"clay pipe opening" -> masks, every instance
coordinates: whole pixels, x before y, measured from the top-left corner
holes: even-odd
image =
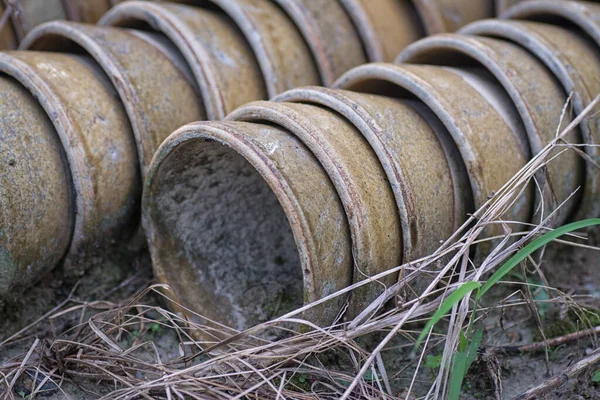
[[[144,223],[151,251],[155,273],[159,281],[170,285],[182,303],[209,320],[241,330],[271,319],[341,289],[350,283],[352,259],[349,230],[342,207],[331,182],[314,157],[299,141],[283,129],[267,125],[235,122],[225,123],[192,123],[171,135],[158,151],[147,179],[144,197]],[[342,308],[345,298],[339,297],[332,301],[308,311],[301,316],[319,324],[331,324]]]

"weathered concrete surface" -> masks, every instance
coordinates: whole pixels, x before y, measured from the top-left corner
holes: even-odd
[[[449,65],[467,67],[475,64],[484,68],[490,72],[507,93],[515,106],[526,131],[529,144],[533,155],[539,153],[563,129],[572,121],[572,114],[568,109],[566,115],[562,116],[567,94],[551,72],[538,59],[521,47],[507,41],[490,38],[451,34],[433,36],[419,41],[407,47],[396,61],[417,64]],[[541,202],[542,198],[537,190],[536,214],[532,222],[540,221],[556,210],[557,206],[568,199],[583,184],[585,164],[582,158],[572,150],[563,153],[536,176],[544,200],[543,209]],[[565,223],[577,208],[580,196],[580,192],[559,209],[552,222],[553,227]],[[571,143],[581,143],[581,135],[578,129],[574,129],[564,138]],[[549,157],[557,156],[564,149],[558,148]]]
[[[566,93],[573,93],[572,102],[575,114],[579,114],[600,92],[600,53],[593,42],[584,36],[560,27],[536,22],[509,20],[489,20],[476,22],[465,27],[462,32],[470,34],[499,37],[516,43],[522,46],[544,63],[552,72],[562,85]],[[600,195],[600,170],[592,163],[586,163],[586,172],[585,183],[582,189],[582,198],[577,211],[573,217],[575,220],[600,216],[600,203],[598,199]],[[600,118],[596,114],[582,122],[579,126],[584,142],[591,145],[583,149],[597,164],[600,160],[600,123]]]
[[[74,228],[74,210],[71,179],[65,155],[59,138],[49,118],[27,89],[4,75],[0,80],[0,299],[15,295],[42,275],[49,272],[61,259],[67,251]]]
[[[139,158],[143,177],[157,148],[167,136],[180,126],[206,117],[196,84],[183,60],[177,60],[177,51],[169,48],[170,43],[157,35],[110,27],[99,27],[92,25],[63,21],[54,21],[38,26],[21,43],[21,49],[69,52],[80,46],[97,62],[109,78],[118,93],[127,113],[136,141]]]
[[[237,107],[250,101],[267,98],[267,90],[255,57],[243,34],[237,30],[233,22],[219,11],[171,3],[158,4],[142,1],[127,1],[116,6],[103,16],[99,24],[131,28],[148,28],[161,33],[168,37],[183,55],[193,73],[200,90],[208,119],[221,119]]]
[[[329,87],[341,74],[354,67],[367,62],[367,57],[357,32],[349,16],[339,2],[327,0],[276,0],[294,22],[302,34],[311,51],[320,74],[322,84]]]
[[[382,0],[340,0],[353,22],[358,31],[369,60],[373,62],[391,62],[405,46],[423,36],[423,30],[419,18],[410,1]]]
[[[114,89],[102,71],[88,57],[53,53],[13,51],[0,54],[0,71],[14,78],[30,91],[48,115],[58,135],[67,158],[72,178],[75,201],[75,226],[68,257],[71,264],[76,265],[103,248],[103,244],[112,243],[125,235],[130,226],[141,191],[140,175],[134,137],[125,111]]]

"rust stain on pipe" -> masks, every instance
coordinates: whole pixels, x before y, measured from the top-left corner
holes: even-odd
[[[405,46],[423,36],[420,21],[410,1],[384,0],[340,0],[358,31],[368,56],[369,61],[376,62],[392,61]]]
[[[18,41],[10,19],[11,17],[12,8],[7,6],[0,0],[0,49],[15,49],[18,45]]]
[[[495,9],[496,15],[497,17],[502,15],[505,11],[517,4],[523,1],[528,1],[526,0],[495,0]]]
[[[320,83],[319,73],[311,55],[309,48],[294,24],[280,8],[270,0],[209,0],[214,4],[218,5],[236,24],[243,33],[253,50],[263,75],[269,97],[295,87]]]
[[[108,9],[112,6],[109,0],[62,0],[66,14],[69,20],[92,24],[97,22]]]

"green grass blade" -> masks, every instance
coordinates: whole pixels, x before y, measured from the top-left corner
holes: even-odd
[[[550,242],[567,233],[590,226],[596,225],[600,225],[600,218],[595,218],[593,219],[587,219],[562,226],[541,236],[530,243],[512,257],[496,271],[479,291],[476,298],[478,301],[492,287],[498,282],[517,265],[531,254],[537,250]]]
[[[483,329],[479,328],[475,333],[469,345],[468,350],[467,356],[465,373],[468,371],[474,360],[483,337]]]
[[[463,381],[466,374],[467,354],[463,352],[458,352],[455,356],[454,362],[450,377],[450,383],[448,395],[448,400],[459,400],[461,390]]]
[[[447,314],[451,310],[453,306],[459,302],[472,291],[481,287],[479,282],[470,281],[463,284],[446,298],[428,322],[416,342],[415,349],[419,347],[421,343],[433,326]]]
[[[480,327],[475,333],[472,339],[468,345],[467,351],[460,351],[455,354],[453,367],[450,375],[449,400],[459,400],[459,398],[463,382],[466,375],[475,358],[478,349],[483,337],[483,331]]]

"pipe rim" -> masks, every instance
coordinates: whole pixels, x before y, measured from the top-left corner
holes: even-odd
[[[105,26],[95,26],[67,21],[51,21],[37,26],[25,37],[20,46],[20,50],[26,50],[47,36],[56,36],[80,46],[102,69],[110,80],[121,101],[125,108],[135,138],[137,151],[143,179],[146,175],[149,163],[157,147],[153,145],[154,139],[152,132],[150,117],[143,106],[144,102],[138,95],[138,90],[135,84],[130,80],[127,68],[123,67],[120,61],[112,54],[111,50],[105,49],[93,36],[89,29],[103,30],[108,37],[111,32],[116,32],[120,35],[124,35],[129,41],[140,43],[147,47],[154,47],[140,37],[124,29]],[[179,71],[174,64],[173,69]]]
[[[280,7],[284,9],[289,17],[293,20],[307,43],[315,60],[322,82],[324,86],[331,86],[335,80],[344,72],[356,66],[367,62],[366,55],[354,26],[339,2],[335,1],[326,0],[329,6],[336,9],[335,14],[320,14],[332,20],[328,22],[347,32],[341,36],[348,37],[352,37],[353,40],[346,40],[346,43],[354,44],[357,59],[348,63],[344,62],[341,68],[335,66],[332,60],[339,52],[337,44],[334,47],[327,37],[323,37],[319,24],[311,13],[312,11],[319,12],[319,10],[313,10],[310,6],[320,6],[315,2],[300,0],[276,0]],[[348,54],[344,54],[342,58],[346,58]]]
[[[504,11],[499,17],[503,19],[528,19],[550,15],[566,19],[578,27],[594,40],[594,41],[600,47],[600,26],[592,20],[589,14],[594,12],[588,8],[595,5],[585,3],[587,2],[561,1],[535,0],[528,0],[516,4]]]
[[[553,51],[553,45],[527,27],[531,24],[540,27],[546,25],[538,23],[525,21],[489,19],[475,22],[464,27],[459,33],[483,36],[496,37],[516,43],[530,52],[552,72],[561,84],[567,93],[573,92],[572,101],[576,114],[581,113],[587,104],[592,101],[592,96],[584,85],[578,84],[580,78],[576,71],[570,72],[567,66],[571,66],[569,61],[560,56],[560,51]],[[575,211],[575,219],[591,218],[600,215],[600,204],[596,205],[591,199],[600,192],[600,174],[594,166],[586,162],[586,176],[580,201]],[[600,142],[600,131],[595,134],[587,123],[580,123],[579,129],[585,143]],[[594,159],[600,159],[600,150],[594,147],[586,146],[584,151]],[[552,27],[555,31],[559,27]],[[595,141],[594,136],[599,136]],[[576,90],[579,86],[582,90]]]
[[[75,247],[74,242],[84,234],[84,222],[93,208],[93,201],[85,194],[94,193],[92,182],[86,178],[92,175],[87,163],[83,162],[87,158],[85,151],[74,126],[70,122],[65,110],[49,85],[25,62],[17,58],[11,57],[9,53],[0,53],[0,71],[15,79],[18,83],[22,85],[33,95],[49,117],[61,141],[68,163],[74,191],[74,204],[77,211],[75,218],[71,244],[68,251],[70,251]]]
[[[407,210],[411,208],[408,203],[412,196],[412,192],[406,178],[407,173],[395,160],[394,156],[388,149],[381,137],[385,132],[374,119],[370,117],[371,113],[345,94],[346,90],[323,88],[317,86],[293,89],[273,98],[272,101],[283,102],[305,102],[314,103],[331,109],[341,115],[353,124],[365,137],[375,152],[385,172],[386,176],[392,187],[402,226],[403,254],[403,260],[407,261],[413,259],[412,252],[414,248],[413,230],[412,226],[418,226],[417,221],[419,216]],[[454,229],[448,234],[451,234],[463,224],[456,213],[452,216]],[[453,181],[454,197],[455,203],[463,201]],[[433,132],[435,129],[427,122]],[[453,168],[448,164],[448,170]],[[415,110],[415,114],[420,114]]]
[[[102,48],[83,28],[72,22],[58,20],[49,22],[39,25],[27,34],[19,46],[20,50],[27,50],[46,35],[55,35],[73,42],[82,47],[91,58],[105,71],[125,108],[136,140],[137,153],[142,167],[142,177],[146,174],[146,164],[151,154],[144,150],[142,145],[144,136],[143,130],[146,134],[148,129],[142,128],[143,114],[140,107],[141,102],[135,90],[134,86],[128,78],[124,70],[110,52]]]
[[[465,141],[460,129],[456,124],[451,114],[445,110],[444,105],[438,100],[437,96],[431,94],[428,89],[432,87],[421,78],[397,65],[385,63],[373,63],[357,67],[346,73],[333,85],[337,88],[348,90],[348,89],[364,80],[366,76],[370,79],[377,79],[397,85],[410,92],[431,109],[442,122],[450,134],[453,136],[465,163],[477,164],[477,158],[467,141]],[[469,173],[469,179],[475,195],[476,204],[480,204],[488,196],[483,193],[484,181],[478,174],[474,176]]]
[[[75,225],[75,197],[73,193],[73,180],[65,149],[52,120],[40,103],[34,97],[31,91],[17,80],[10,76],[0,76],[0,85],[7,97],[20,100],[31,105],[22,107],[20,115],[28,114],[30,123],[33,119],[45,120],[36,129],[21,127],[14,128],[17,133],[31,136],[42,140],[45,152],[35,154],[41,155],[42,165],[47,166],[47,161],[55,157],[54,161],[60,160],[61,167],[59,175],[52,174],[53,179],[51,186],[47,180],[41,180],[41,175],[37,174],[36,179],[28,182],[33,186],[42,190],[41,198],[47,197],[52,198],[58,209],[62,208],[64,212],[42,211],[43,216],[52,218],[52,214],[66,214],[61,216],[59,223],[54,225],[54,236],[47,241],[41,233],[41,239],[37,236],[35,241],[39,248],[40,243],[44,244],[38,253],[44,259],[28,263],[17,262],[9,250],[15,246],[3,246],[1,242],[8,243],[2,238],[6,238],[6,230],[0,229],[0,300],[21,294],[20,290],[36,282],[40,275],[53,269],[67,255],[73,237]],[[30,221],[38,218],[33,218],[34,210],[39,209],[38,201],[34,200],[32,208],[27,207]],[[6,260],[3,256],[4,251],[9,254],[9,267],[5,269],[6,265]],[[14,154],[15,149],[11,148],[7,154],[19,159],[21,156]],[[56,203],[61,197],[63,193],[66,197],[66,203]],[[32,244],[25,241],[25,248],[35,253],[31,248]],[[31,161],[41,160],[37,156],[26,160],[28,165]],[[23,167],[16,163],[17,172],[23,172]],[[58,187],[60,182],[64,183],[63,192]],[[17,268],[10,273],[10,266]],[[45,204],[44,199],[40,205]],[[2,104],[7,104],[3,99]],[[15,215],[10,215],[11,220]],[[36,229],[36,235],[40,233]],[[36,131],[35,137],[32,132]],[[49,151],[51,156],[46,155]],[[52,140],[47,140],[50,136]],[[0,218],[4,213],[0,213]],[[23,145],[23,149],[27,146]]]
[[[220,83],[215,73],[214,68],[210,61],[211,57],[201,44],[196,40],[191,29],[179,21],[177,16],[169,11],[166,4],[157,4],[136,0],[130,0],[119,4],[108,11],[99,21],[97,25],[120,27],[122,23],[129,19],[134,19],[149,24],[152,29],[165,35],[179,49],[193,73],[198,84],[208,119],[213,120],[223,119],[228,113]],[[202,12],[204,9],[188,7],[195,12]],[[177,4],[178,8],[187,6]]]
[[[520,52],[524,54],[514,53],[512,58],[520,60],[518,64],[527,63],[532,70],[537,69],[537,79],[548,85],[559,86],[560,92],[564,91],[562,85],[558,83],[553,73],[534,57],[521,47],[511,42],[499,39],[455,34],[442,34],[423,39],[408,46],[396,59],[396,63],[418,63],[419,57],[429,55],[436,50],[449,51],[464,59],[471,59],[484,67],[500,84],[506,92],[515,106],[520,118],[524,125],[527,138],[532,154],[536,154],[542,150],[547,142],[551,141],[554,137],[555,130],[544,126],[544,115],[535,112],[535,103],[528,103],[519,86],[511,78],[506,66],[495,57],[496,51],[491,44],[504,47],[512,52]],[[555,224],[562,224],[574,212],[580,200],[577,198],[559,211]],[[559,114],[563,108],[567,98],[566,93],[557,105]],[[540,183],[552,179],[545,174],[539,174]],[[542,196],[540,192],[536,191],[536,204],[541,204]],[[574,191],[577,187],[569,187],[565,193],[567,197]],[[436,60],[432,65],[439,65]],[[544,127],[544,133],[539,129]],[[576,130],[577,136],[580,130]],[[551,173],[552,169],[547,172]]]
[[[278,5],[271,1],[263,0],[252,0],[248,5],[246,0],[210,0],[231,18],[242,32],[253,51],[262,73],[267,89],[268,97],[272,97],[288,89],[298,86],[320,84],[320,75],[313,59],[312,52],[293,22]],[[292,39],[299,51],[309,57],[301,57],[295,61],[304,65],[294,65],[294,72],[298,72],[300,76],[288,72],[291,63],[283,62],[279,58],[279,53],[286,51],[279,39],[271,41],[271,34],[275,28],[283,36]],[[257,8],[263,8],[262,19],[266,16],[272,20],[266,29],[259,28],[263,21],[247,11],[246,8],[252,9]],[[286,33],[282,34],[284,28]]]
[[[490,187],[479,163],[476,154],[476,149],[460,127],[461,122],[453,115],[452,106],[445,100],[444,95],[431,84],[408,68],[439,68],[440,71],[445,71],[461,77],[457,72],[445,68],[426,66],[403,66],[386,63],[372,63],[355,68],[345,74],[336,82],[335,87],[348,90],[366,80],[377,80],[400,87],[415,96],[428,107],[436,115],[446,128],[458,148],[467,169],[476,208],[480,207],[487,202],[489,195],[499,188]],[[514,217],[522,216],[525,220],[530,219],[529,195],[520,198],[524,207]],[[514,137],[514,144],[520,148],[515,132],[507,126],[508,129]],[[502,119],[499,111],[490,104],[490,108]]]
[[[72,181],[76,214],[72,238],[67,257],[72,256],[78,257],[85,249],[90,239],[86,232],[97,217],[104,219],[105,216],[98,215],[96,200],[97,189],[95,180],[98,176],[92,166],[87,163],[89,159],[81,132],[73,124],[66,107],[56,94],[52,86],[25,61],[16,56],[23,51],[0,52],[0,72],[4,73],[13,78],[23,86],[33,95],[49,117],[59,137],[67,159]],[[137,198],[137,185],[130,186],[132,199],[128,195],[124,205],[126,212],[121,211],[111,216],[118,219],[122,229],[125,218],[131,214]],[[122,143],[126,146],[131,145],[131,149],[135,155],[135,172],[130,178],[134,180],[139,179],[139,169],[135,144],[131,132],[126,132],[131,138],[131,144],[125,137]],[[83,64],[88,57],[55,53],[45,53],[62,59],[76,60],[77,64]],[[115,227],[94,229],[94,231],[102,231],[106,229],[115,229]],[[126,161],[122,161],[123,168],[127,171]],[[100,85],[105,86],[105,82],[100,81]],[[89,59],[90,64],[93,65],[93,60]],[[25,52],[31,54],[37,52]],[[89,68],[82,65],[81,68]]]

